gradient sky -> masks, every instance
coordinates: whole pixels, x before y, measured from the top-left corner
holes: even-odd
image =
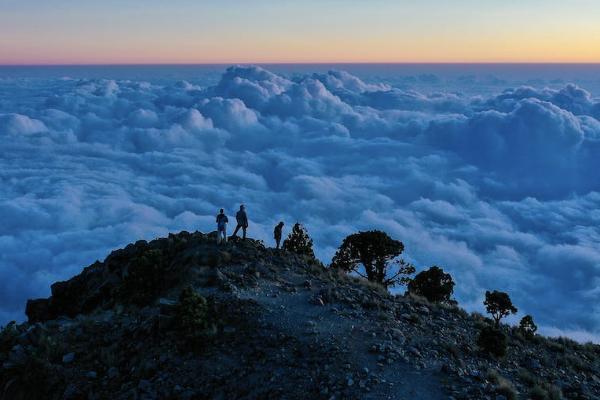
[[[429,0],[409,1],[387,0],[225,0],[215,1],[193,0],[51,0],[0,0],[0,64],[185,63],[354,62],[600,62],[600,0]]]

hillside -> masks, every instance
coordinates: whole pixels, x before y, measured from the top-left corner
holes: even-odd
[[[72,279],[52,285],[52,297],[27,302],[28,323],[7,325],[0,335],[0,399],[426,399],[600,399],[600,346],[580,345],[566,339],[524,338],[513,328],[503,326],[509,337],[508,354],[500,360],[481,352],[476,343],[479,330],[491,322],[480,315],[470,315],[458,307],[437,305],[409,296],[395,296],[362,279],[338,274],[311,258],[269,248],[254,240],[237,240],[220,247],[216,245],[216,234],[182,233],[148,242],[142,240],[110,254],[104,262],[96,262]]]

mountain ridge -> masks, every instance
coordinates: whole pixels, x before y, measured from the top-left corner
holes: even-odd
[[[509,338],[507,355],[499,359],[484,353],[476,344],[479,331],[493,322],[478,314],[469,314],[456,306],[433,304],[412,295],[393,295],[374,283],[327,268],[313,257],[267,248],[260,241],[236,239],[217,247],[215,233],[183,232],[148,242],[138,241],[112,253],[102,262],[96,262],[71,279],[53,284],[51,298],[27,301],[27,323],[7,325],[0,335],[0,399],[103,399],[264,399],[268,398],[363,399],[600,399],[600,346],[578,344],[567,339],[523,338],[515,327],[501,326]]]

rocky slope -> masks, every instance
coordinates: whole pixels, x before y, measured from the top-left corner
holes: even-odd
[[[499,360],[482,353],[476,346],[477,333],[490,322],[482,316],[470,315],[456,307],[434,305],[410,296],[394,296],[377,286],[357,278],[338,275],[313,259],[264,247],[259,241],[239,240],[217,247],[214,234],[182,233],[150,242],[140,241],[110,254],[104,262],[96,262],[71,280],[53,284],[51,298],[28,301],[27,307],[28,323],[7,325],[0,334],[0,399],[417,399],[600,399],[600,347],[593,345],[580,345],[565,339],[554,340],[538,337],[527,340],[510,327],[503,327],[509,336],[508,355]]]

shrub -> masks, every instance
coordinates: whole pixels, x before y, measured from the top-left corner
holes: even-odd
[[[554,341],[557,339],[551,339],[547,341],[547,345],[548,349],[554,352],[559,353],[563,353],[567,350],[566,349],[564,345],[557,341]]]
[[[67,345],[64,341],[59,338],[51,336],[47,334],[43,333],[38,339],[37,348],[35,352],[35,356],[50,363],[56,363],[61,360],[63,355],[67,353]]]
[[[380,284],[386,288],[399,284],[408,284],[407,276],[415,272],[414,266],[396,258],[405,250],[402,242],[390,238],[385,232],[375,230],[373,231],[359,232],[346,237],[337,251],[331,263],[331,267],[346,272],[354,272],[366,278],[370,281]],[[394,264],[396,267],[395,272],[391,272]]]
[[[518,396],[515,388],[513,384],[507,379],[502,376],[495,370],[489,369],[487,373],[487,377],[491,382],[495,384],[495,390],[497,394],[505,396],[509,400],[516,400]]]
[[[527,369],[521,368],[518,372],[518,376],[519,380],[529,387],[533,387],[536,383],[537,381],[537,377],[529,371]]]
[[[537,330],[537,325],[535,324],[531,315],[526,315],[520,320],[519,327],[519,332],[526,338],[530,339],[534,337],[535,333]]]
[[[285,250],[293,252],[302,255],[306,255],[312,258],[315,258],[313,247],[313,241],[309,236],[307,231],[305,227],[299,223],[295,223],[288,237],[284,240],[282,248]]]
[[[580,345],[575,341],[574,340],[567,337],[561,336],[560,335],[557,339],[559,343],[560,343],[566,347],[566,348],[577,349],[578,349]]]
[[[177,327],[186,343],[190,345],[192,349],[197,350],[202,347],[204,340],[216,333],[216,327],[211,316],[209,304],[207,300],[196,292],[193,288],[188,287],[181,291],[177,307],[176,320]]]
[[[429,269],[421,272],[408,284],[408,292],[414,294],[424,296],[428,301],[437,303],[446,302],[451,302],[450,298],[453,293],[453,289],[455,285],[450,274],[445,273],[442,269],[436,266],[434,266]]]
[[[45,360],[30,354],[26,358],[25,363],[9,370],[5,371],[4,375],[0,374],[0,383],[6,384],[1,398],[12,399],[41,399],[48,398],[48,394],[56,390],[56,386],[61,384],[61,379],[53,370],[52,365]]]
[[[515,314],[518,310],[513,305],[507,293],[496,291],[490,292],[486,290],[484,304],[486,306],[487,312],[491,314],[495,322],[496,327],[499,327],[500,321],[502,318],[507,316],[512,313]]]
[[[505,380],[496,386],[496,393],[500,395],[503,395],[506,399],[511,400],[516,400],[518,397],[518,393],[515,388],[513,384],[509,381]]]
[[[9,351],[15,344],[17,339],[18,333],[16,326],[16,321],[12,321],[0,330],[0,353],[5,353]]]
[[[459,359],[461,355],[461,351],[456,344],[452,343],[446,343],[444,346],[444,347],[448,353],[454,357],[454,358]]]
[[[563,397],[561,391],[556,387],[552,385],[546,384],[537,385],[532,388],[529,392],[529,396],[531,400],[561,400]]]
[[[536,384],[529,392],[529,397],[533,400],[548,400],[547,392],[540,386]]]
[[[133,257],[129,265],[126,276],[124,277],[123,288],[121,295],[125,300],[138,305],[146,305],[160,295],[165,285],[167,262],[167,260],[162,251],[158,249],[154,249],[145,251]]]
[[[507,346],[507,338],[505,334],[498,329],[490,326],[485,326],[487,327],[482,328],[478,338],[477,343],[481,350],[487,353],[497,357],[502,357],[506,354]]]

